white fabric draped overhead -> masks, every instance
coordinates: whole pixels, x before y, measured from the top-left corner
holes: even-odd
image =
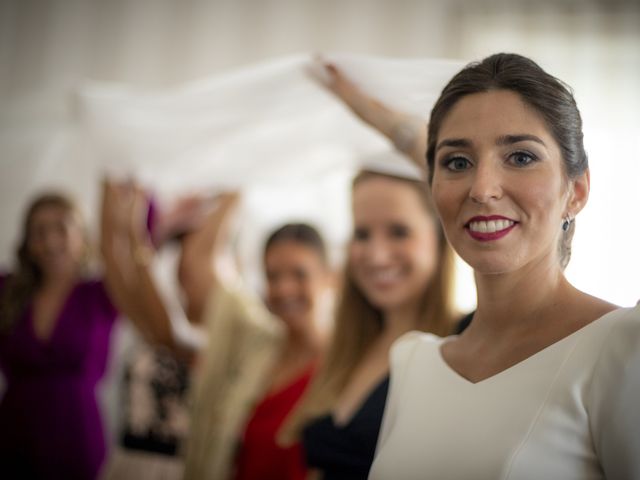
[[[122,178],[133,177],[155,192],[160,202],[189,191],[213,192],[226,189],[240,189],[244,199],[238,216],[240,223],[239,250],[247,265],[259,265],[261,244],[268,231],[286,221],[308,221],[319,226],[329,241],[335,260],[339,260],[350,227],[349,180],[360,164],[389,156],[394,168],[406,168],[407,161],[392,152],[389,142],[360,121],[318,82],[319,71],[310,53],[275,59],[171,88],[150,90],[114,83],[92,82],[81,85],[70,97],[71,121],[56,132],[39,132],[31,126],[24,140],[37,144],[33,136],[42,135],[43,155],[35,155],[28,176],[23,177],[24,189],[10,201],[22,204],[36,191],[54,186],[72,192],[84,207],[91,223],[95,224],[100,178],[106,174]],[[388,103],[425,118],[446,81],[461,68],[462,62],[438,60],[403,60],[344,54],[327,56],[363,87]],[[257,283],[259,269],[248,268]],[[3,178],[2,182],[16,182],[14,175]],[[5,138],[7,146],[15,145],[15,138]],[[15,235],[8,228],[1,235]]]
[[[98,171],[119,175],[133,175],[165,198],[189,190],[241,189],[245,202],[239,216],[241,223],[240,254],[252,264],[258,259],[262,240],[269,230],[286,221],[305,220],[320,226],[338,259],[349,229],[348,180],[358,165],[391,150],[389,142],[357,119],[322,86],[317,77],[321,72],[309,54],[283,57],[162,91],[142,91],[122,85],[89,83],[78,90],[76,108],[79,133],[85,145],[83,162],[90,155]],[[342,54],[328,56],[367,90],[399,108],[426,117],[445,83],[461,66],[461,62],[437,60],[402,60]],[[389,153],[398,165],[405,161],[400,156]],[[61,157],[60,162],[74,161]]]
[[[97,157],[97,163],[112,171],[135,173],[162,191],[182,190],[186,187],[237,186],[241,187],[315,181],[338,170],[354,166],[362,157],[388,148],[388,143],[358,120],[328,93],[309,72],[314,66],[310,55],[298,55],[276,59],[164,91],[140,91],[120,85],[90,84],[83,86],[78,93],[78,120]],[[426,118],[433,103],[447,80],[462,67],[460,62],[436,60],[399,60],[349,55],[332,55],[330,59],[342,67],[362,86],[387,102]]]

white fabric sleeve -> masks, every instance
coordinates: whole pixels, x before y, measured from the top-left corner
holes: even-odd
[[[588,401],[587,406],[595,449],[607,480],[617,480],[640,479],[640,314],[640,306],[622,312],[623,317],[612,329],[598,361],[588,393]]]
[[[397,339],[393,344],[390,350],[390,378],[389,387],[380,432],[378,438],[376,450],[376,454],[384,444],[388,436],[394,425],[400,398],[405,394],[408,387],[404,381],[407,373],[411,366],[411,360],[416,347],[419,342],[420,332],[409,332]]]

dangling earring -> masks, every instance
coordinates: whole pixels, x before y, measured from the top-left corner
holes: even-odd
[[[562,225],[562,229],[564,232],[568,231],[569,228],[572,221],[572,219],[568,214],[563,220]]]

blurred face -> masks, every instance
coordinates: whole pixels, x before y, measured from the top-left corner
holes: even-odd
[[[32,215],[28,229],[28,250],[33,260],[42,270],[46,276],[56,276],[70,273],[78,268],[85,252],[85,240],[82,228],[77,218],[63,207],[51,205],[39,207]]]
[[[558,248],[562,219],[567,213],[576,214],[585,202],[588,191],[588,179],[586,186],[567,179],[564,171],[560,149],[539,113],[523,102],[515,92],[500,90],[469,95],[458,101],[443,122],[437,138],[432,192],[446,235],[458,254],[479,273],[500,273],[516,269],[528,264],[543,262],[555,266],[559,265]]]
[[[356,285],[373,305],[385,312],[412,306],[421,299],[436,270],[438,258],[438,244],[437,233],[433,218],[427,211],[419,194],[413,187],[397,180],[380,177],[365,178],[356,185],[353,192],[353,208],[354,232],[349,251],[349,269]]]
[[[314,319],[321,295],[327,287],[328,273],[322,259],[316,250],[311,247],[296,241],[283,240],[275,243],[268,249],[265,255],[265,270],[267,281],[267,305],[272,312],[284,321],[288,328],[295,331],[306,329]]]

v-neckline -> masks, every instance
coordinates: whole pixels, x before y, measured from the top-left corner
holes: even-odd
[[[60,326],[65,316],[64,314],[68,308],[71,299],[78,287],[79,282],[75,282],[70,289],[66,297],[61,303],[48,336],[44,337],[39,336],[36,330],[35,321],[35,302],[31,302],[28,313],[29,317],[28,319],[29,331],[31,335],[35,340],[37,344],[43,347],[48,347],[52,344],[55,337],[60,329]]]
[[[615,312],[621,310],[618,308],[608,312],[567,335],[546,346],[540,350],[508,367],[501,370],[487,377],[481,379],[475,382],[467,378],[451,366],[445,359],[442,352],[443,346],[450,340],[458,336],[456,335],[441,339],[437,349],[437,358],[448,372],[464,383],[473,387],[482,385],[496,381],[502,377],[510,374],[510,372],[523,368],[528,364],[534,361],[545,353],[559,347],[573,338],[586,331],[594,324],[598,324],[606,317]]]
[[[280,385],[275,388],[269,389],[266,393],[264,397],[265,400],[280,396],[291,389],[302,381],[310,378],[315,370],[316,366],[315,361],[311,361],[302,369],[297,372],[297,374],[291,377]]]
[[[353,422],[378,390],[389,381],[389,373],[387,372],[375,386],[371,389],[358,406],[345,422],[336,422],[334,413],[332,410],[328,415],[328,416],[334,428],[342,430],[348,428]]]

